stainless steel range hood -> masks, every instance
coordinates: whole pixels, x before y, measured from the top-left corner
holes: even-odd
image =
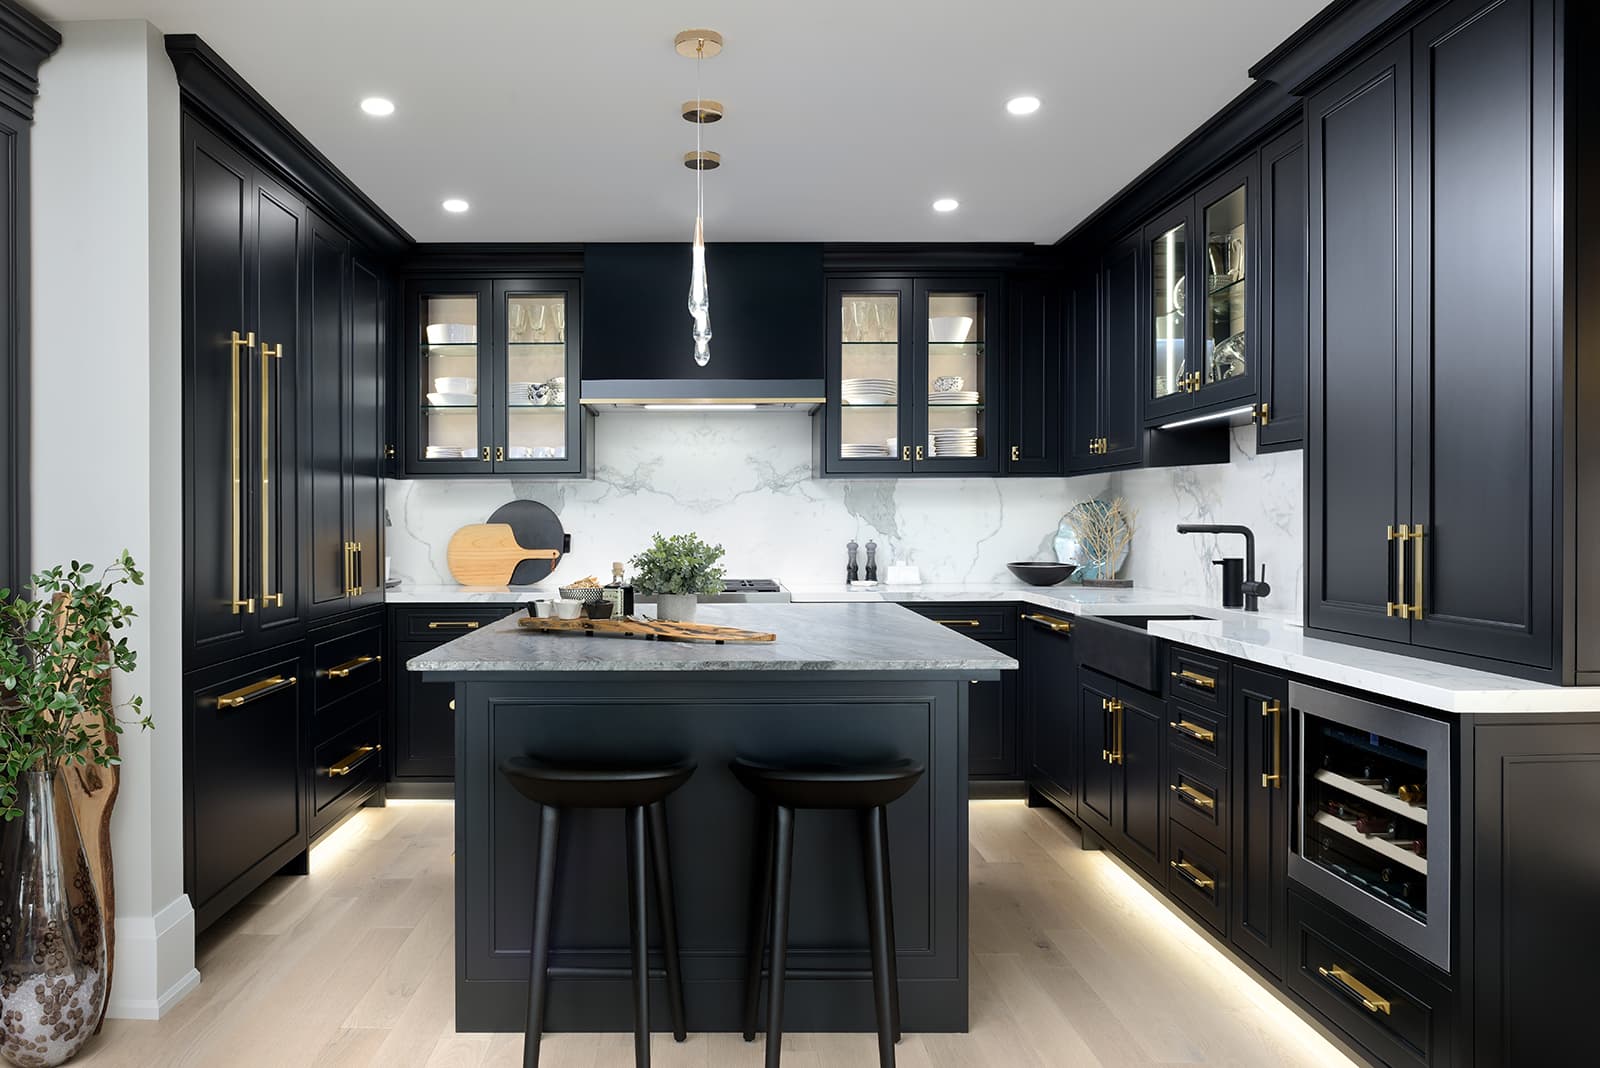
[[[824,401],[823,279],[820,244],[709,244],[707,250],[713,334],[709,367],[695,365],[686,302],[690,263],[689,243],[663,244],[590,244],[585,247],[581,404],[593,410],[814,412]]]

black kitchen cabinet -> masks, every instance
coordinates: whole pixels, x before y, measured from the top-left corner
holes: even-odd
[[[188,483],[185,512],[185,627],[189,669],[243,654],[270,642],[291,640],[303,629],[307,614],[301,570],[301,460],[307,335],[301,263],[307,247],[306,206],[228,142],[189,116],[183,121],[184,185],[184,452]]]
[[[1085,667],[1078,672],[1083,737],[1082,786],[1078,809],[1079,821],[1102,836],[1126,858],[1164,886],[1162,831],[1165,817],[1163,763],[1167,710],[1163,699],[1114,680]]]
[[[1257,284],[1256,369],[1260,381],[1257,414],[1257,450],[1265,452],[1301,447],[1305,431],[1307,257],[1306,252],[1306,161],[1304,128],[1298,125],[1268,142],[1259,153],[1260,168],[1259,263],[1254,275]]]
[[[310,834],[315,840],[363,804],[383,803],[385,755],[384,714],[391,690],[389,674],[397,665],[388,654],[384,611],[381,607],[347,616],[308,633],[313,676],[310,704],[313,711],[304,757],[308,794],[305,802]]]
[[[817,473],[823,477],[974,475],[998,475],[1009,452],[1002,422],[1006,342],[1003,282],[999,275],[940,276],[834,277],[827,280],[827,405],[816,429]]]
[[[1064,431],[1069,421],[1063,410],[1063,356],[1070,324],[1065,278],[1053,272],[1011,276],[1007,281],[1008,323],[1005,474],[1015,476],[1059,476],[1063,470]]]
[[[1006,671],[998,681],[973,682],[969,688],[969,778],[976,780],[1010,780],[1018,778],[1018,688],[1016,671]],[[1014,642],[987,642],[995,651],[1015,656],[1018,648]]]
[[[1287,938],[1286,881],[1290,810],[1288,692],[1285,678],[1235,664],[1231,682],[1231,722],[1233,742],[1233,782],[1231,920],[1228,929],[1231,944],[1274,978],[1282,979]]]
[[[1072,621],[1066,618],[1025,605],[1021,619],[1020,661],[1020,716],[1023,727],[1023,755],[1030,797],[1040,793],[1069,815],[1076,816],[1080,773],[1083,757],[1081,710],[1076,660],[1071,639]]]
[[[1068,459],[1071,471],[1080,472],[1138,465],[1145,455],[1138,363],[1141,350],[1141,233],[1133,232],[1114,244],[1104,253],[1097,275],[1081,277],[1072,287],[1072,408],[1074,415]]]
[[[583,476],[592,460],[592,420],[579,405],[582,317],[579,280],[571,275],[527,278],[459,277],[414,279],[406,285],[405,309],[402,473],[407,477],[538,476]]]

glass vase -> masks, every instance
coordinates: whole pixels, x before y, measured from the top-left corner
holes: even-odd
[[[98,1027],[106,1001],[106,952],[102,914],[62,771],[29,771],[18,780],[17,819],[0,824],[0,996],[0,1055],[19,1068],[45,1068],[62,1064],[77,1054]]]

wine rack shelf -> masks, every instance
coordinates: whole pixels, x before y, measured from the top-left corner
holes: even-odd
[[[1429,819],[1426,805],[1413,805],[1397,797],[1326,769],[1318,769],[1313,773],[1312,778],[1370,804],[1376,805],[1417,823],[1426,825]]]

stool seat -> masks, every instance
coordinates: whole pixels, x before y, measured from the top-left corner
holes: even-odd
[[[557,765],[527,756],[517,756],[501,761],[500,770],[509,783],[526,798],[537,803],[565,808],[627,808],[651,805],[664,799],[688,780],[697,768],[692,762],[676,761],[654,766],[642,762],[623,764],[567,762]]]
[[[923,765],[908,760],[862,765],[815,761],[792,765],[771,765],[740,757],[729,763],[733,773],[750,792],[772,805],[798,809],[870,809],[888,805],[908,792],[924,773]]]

